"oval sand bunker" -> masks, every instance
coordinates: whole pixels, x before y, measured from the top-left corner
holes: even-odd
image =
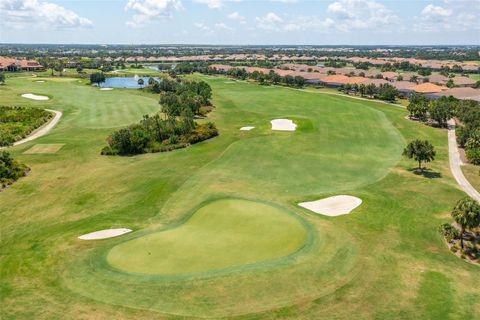
[[[306,202],[299,203],[298,205],[319,214],[330,216],[337,216],[341,215],[348,214],[362,203],[362,200],[356,197],[345,195],[340,195],[314,201]]]
[[[106,88],[101,88],[100,91],[109,91],[113,90],[113,88],[105,87]]]
[[[94,232],[79,236],[78,239],[85,240],[97,240],[110,238],[122,235],[130,232],[133,230],[124,228],[120,228],[118,229],[106,229]]]
[[[295,131],[297,126],[292,120],[286,119],[273,119],[275,120],[271,120],[272,130],[285,131]]]
[[[245,126],[247,127],[242,127],[241,126],[240,131],[249,131],[255,128],[256,127],[251,126]]]
[[[22,97],[34,100],[44,101],[50,99],[46,96],[42,96],[29,93],[28,93],[20,95],[22,96]]]

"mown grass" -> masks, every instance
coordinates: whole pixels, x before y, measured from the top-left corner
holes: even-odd
[[[72,79],[46,78],[47,82],[35,84],[29,79],[10,79],[0,89],[0,97],[4,103],[55,109],[65,112],[62,120],[52,132],[36,141],[12,149],[15,156],[32,168],[31,174],[0,194],[2,283],[2,317],[6,319],[150,318],[184,316],[308,319],[351,319],[480,318],[479,267],[461,261],[449,252],[437,230],[456,201],[464,195],[457,187],[448,168],[446,131],[428,127],[404,119],[406,111],[398,107],[342,97],[275,87],[264,87],[243,82],[230,83],[223,77],[202,77],[213,86],[215,111],[208,116],[219,128],[221,136],[184,150],[131,157],[105,157],[98,154],[112,128],[138,121],[144,113],[158,111],[157,97],[141,91],[121,90],[103,92]],[[213,196],[218,197],[233,196],[271,202],[296,213],[308,222],[316,237],[302,254],[278,263],[185,279],[166,279],[159,276],[134,275],[113,269],[103,258],[111,248],[139,236],[181,222],[198,205]],[[295,203],[340,193],[361,197],[364,203],[350,215],[334,218],[319,216],[298,207]],[[438,150],[437,160],[429,166],[437,178],[418,176],[408,170],[416,165],[399,157],[406,142],[417,137],[430,140]],[[110,227],[129,227],[136,231],[128,235],[98,242],[77,241],[77,235]],[[269,120],[288,116],[300,125],[297,132],[270,132]],[[65,143],[56,154],[21,154],[37,143]],[[18,95],[31,91],[53,95],[47,102],[27,101]],[[257,128],[246,133],[237,130],[246,124]]]
[[[113,248],[107,255],[108,263],[114,267],[127,272],[150,274],[177,275],[206,272],[225,269],[283,257],[293,253],[303,247],[307,239],[306,231],[301,223],[287,213],[275,207],[260,203],[241,199],[221,199],[207,203],[194,211],[192,216],[185,222],[176,227],[158,231],[120,244]]]

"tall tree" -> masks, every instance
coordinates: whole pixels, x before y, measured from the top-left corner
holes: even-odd
[[[427,98],[423,95],[419,94],[414,94],[410,96],[409,101],[407,108],[410,114],[410,118],[415,118],[420,120],[421,121],[425,121],[427,120],[428,106],[429,102]]]
[[[93,84],[98,84],[104,82],[105,82],[105,75],[101,72],[96,72],[90,75],[90,82]]]
[[[464,244],[463,240],[465,231],[468,228],[474,228],[480,225],[480,206],[478,202],[467,196],[466,198],[459,200],[451,213],[453,219],[460,225],[461,229],[460,237],[461,243],[461,248],[464,249]]]
[[[403,151],[403,155],[418,162],[418,169],[422,172],[422,162],[430,162],[434,160],[436,155],[436,152],[433,145],[429,141],[416,139],[416,140],[410,142]]]

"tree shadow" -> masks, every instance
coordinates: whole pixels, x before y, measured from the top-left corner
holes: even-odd
[[[411,168],[407,170],[417,175],[420,175],[424,177],[430,179],[439,178],[443,177],[442,176],[440,172],[431,171],[433,170],[426,168],[422,168],[424,169],[420,170],[417,168]]]

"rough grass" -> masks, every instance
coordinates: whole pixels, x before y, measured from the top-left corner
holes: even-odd
[[[406,111],[393,106],[283,88],[265,88],[250,83],[225,84],[226,78],[203,77],[213,86],[215,111],[208,117],[218,125],[220,136],[187,149],[161,154],[150,154],[133,157],[103,157],[98,154],[111,128],[138,121],[144,112],[158,110],[157,97],[140,91],[116,90],[105,94],[72,79],[52,79],[45,83],[32,84],[30,79],[7,79],[7,85],[0,88],[0,99],[8,104],[48,107],[64,112],[61,122],[48,134],[34,143],[66,143],[57,155],[22,155],[33,143],[12,148],[15,157],[32,168],[31,174],[0,194],[0,212],[2,239],[0,250],[2,264],[1,289],[2,319],[68,319],[89,318],[144,319],[200,316],[211,317],[310,319],[418,319],[432,317],[480,319],[479,267],[463,262],[449,252],[437,228],[456,201],[464,195],[457,187],[448,168],[446,131],[428,127],[404,119]],[[194,276],[187,279],[169,279],[156,275],[135,275],[113,269],[104,258],[110,249],[125,241],[183,221],[191,211],[211,196],[223,197],[229,195],[272,202],[306,219],[315,237],[301,254],[275,263],[209,276]],[[335,218],[321,217],[295,206],[297,202],[347,192],[364,200],[353,214]],[[437,149],[437,160],[428,165],[436,178],[418,176],[409,171],[416,164],[399,157],[405,142],[416,138],[429,139]],[[77,241],[76,236],[95,230],[114,227],[128,227],[139,231],[117,238],[91,242]],[[301,125],[294,133],[269,131],[269,120],[289,116]],[[55,98],[47,102],[23,101],[17,95],[36,85],[35,92],[50,94]],[[259,128],[247,133],[237,129],[248,124]]]

